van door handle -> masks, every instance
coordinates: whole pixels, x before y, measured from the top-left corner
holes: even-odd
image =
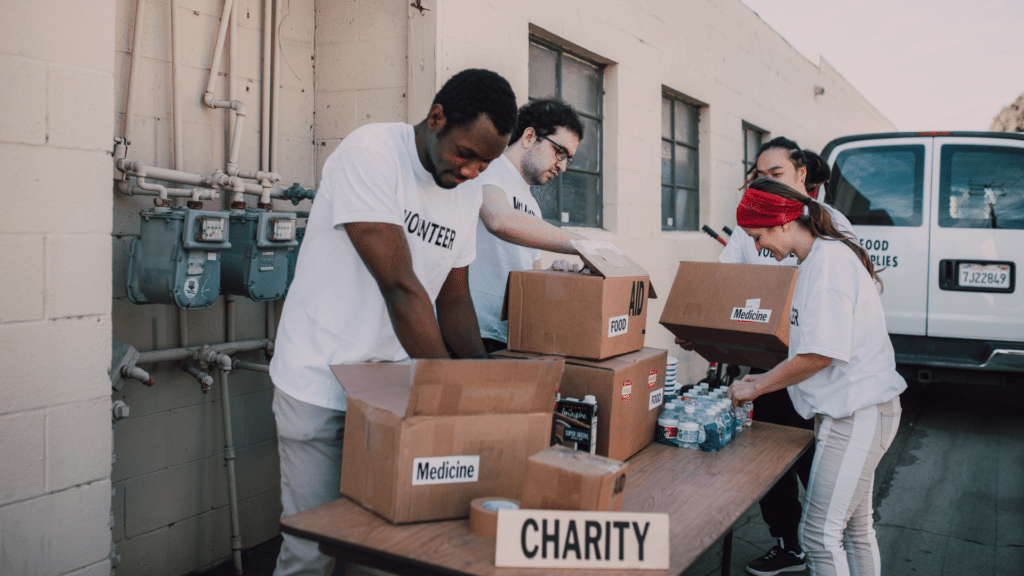
[[[944,290],[948,290],[955,285],[955,264],[954,260],[944,259],[939,262],[939,287]]]

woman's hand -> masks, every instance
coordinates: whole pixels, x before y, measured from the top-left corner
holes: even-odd
[[[751,401],[759,396],[756,386],[757,383],[765,374],[758,374],[756,375],[748,375],[743,380],[734,382],[729,388],[727,392],[727,398],[731,400],[733,407],[740,405],[747,401]]]

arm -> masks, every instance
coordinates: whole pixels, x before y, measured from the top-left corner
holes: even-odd
[[[452,268],[436,299],[437,316],[441,334],[458,358],[474,358],[485,354],[478,323],[470,293],[468,279],[468,267]]]
[[[503,240],[521,246],[565,254],[578,254],[570,243],[571,239],[586,239],[583,236],[569,232],[546,222],[542,219],[512,208],[504,191],[494,185],[484,185],[483,190],[483,201],[480,212],[480,218],[489,232]]]
[[[398,225],[372,222],[345,223],[345,228],[356,250],[374,278],[385,301],[391,322],[400,343],[411,358],[449,358],[443,341],[429,296],[415,274],[408,245],[402,229]]]
[[[785,388],[803,381],[831,365],[832,359],[818,354],[809,353],[798,355],[781,363],[764,374],[748,376],[741,381],[735,382],[730,386],[727,395],[732,401],[734,407],[748,400],[752,400],[764,394]]]

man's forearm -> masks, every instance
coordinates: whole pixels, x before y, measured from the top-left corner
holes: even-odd
[[[398,290],[384,294],[384,296],[391,322],[400,343],[411,358],[449,358],[429,297],[425,294]]]
[[[438,322],[445,341],[459,358],[473,358],[483,355],[485,351],[481,338],[478,322],[471,299],[467,298],[457,298],[449,300],[439,300],[437,304]]]

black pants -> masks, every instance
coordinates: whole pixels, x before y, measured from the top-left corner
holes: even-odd
[[[797,543],[797,533],[802,514],[802,509],[799,499],[799,484],[801,480],[806,488],[808,483],[814,454],[813,442],[807,451],[759,502],[761,512],[773,538],[784,538],[786,547],[790,548]],[[805,419],[795,411],[787,390],[783,389],[758,397],[754,402],[753,420],[813,430],[813,419]],[[764,370],[752,369],[751,374],[764,373]]]

